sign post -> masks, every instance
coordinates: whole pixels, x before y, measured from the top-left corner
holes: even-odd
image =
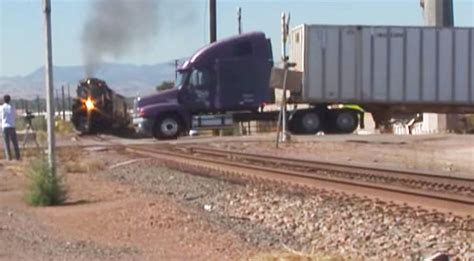
[[[285,142],[290,141],[290,136],[288,132],[288,128],[287,105],[287,86],[288,62],[288,58],[286,49],[289,31],[290,14],[286,15],[283,12],[282,15],[282,60],[284,68],[283,92],[282,97],[282,103],[281,110],[282,116],[281,120],[282,125],[281,134],[281,142]]]

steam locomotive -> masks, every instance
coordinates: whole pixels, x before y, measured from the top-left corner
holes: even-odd
[[[76,129],[83,134],[88,134],[110,131],[128,127],[127,126],[130,122],[130,117],[127,111],[127,105],[125,97],[116,93],[108,87],[105,81],[95,78],[87,78],[80,81],[77,87],[77,98],[73,99],[72,110],[72,122]]]

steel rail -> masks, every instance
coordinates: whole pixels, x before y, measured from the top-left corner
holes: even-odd
[[[235,167],[244,170],[251,170],[264,172],[274,174],[278,174],[290,177],[296,177],[311,180],[318,180],[337,184],[341,184],[378,190],[379,191],[386,191],[398,193],[425,198],[440,200],[447,203],[460,203],[469,206],[474,206],[474,198],[460,195],[437,193],[432,193],[425,191],[421,191],[417,189],[403,188],[397,186],[377,184],[377,183],[359,181],[343,178],[317,175],[317,174],[285,169],[274,167],[257,166],[233,161],[225,160],[213,157],[202,157],[202,155],[196,155],[190,154],[185,149],[178,152],[169,146],[158,148],[148,148],[132,146],[128,146],[127,149],[132,152],[157,158],[165,156],[171,157],[183,164],[187,164],[184,160],[192,160],[224,166]],[[266,159],[264,155],[260,155],[261,159]]]
[[[365,166],[349,164],[344,164],[332,162],[299,159],[295,158],[286,158],[274,156],[272,155],[243,152],[198,146],[191,146],[187,148],[193,152],[219,155],[225,154],[251,160],[256,159],[260,159],[264,156],[265,161],[270,161],[276,163],[281,163],[299,167],[316,168],[320,170],[333,171],[367,175],[368,174],[391,176],[392,177],[396,175],[401,178],[407,178],[412,179],[414,177],[430,181],[434,179],[446,183],[458,183],[464,186],[470,186],[474,188],[474,178],[463,177],[459,176],[451,176],[436,174],[420,171],[405,170],[381,168],[369,166]]]
[[[273,155],[245,153],[237,151],[226,150],[203,147],[191,147],[187,148],[194,153],[211,155],[216,157],[227,157],[236,160],[246,161],[253,164],[264,165],[275,164],[282,168],[290,169],[298,171],[309,172],[320,175],[341,177],[345,179],[357,180],[355,179],[364,180],[373,183],[387,184],[404,188],[411,188],[425,190],[435,193],[460,194],[464,196],[474,198],[474,181],[467,178],[459,177],[450,177],[434,174],[426,174],[426,172],[421,172],[394,170],[377,168],[353,165],[347,165],[328,162],[318,162],[307,160],[277,157]]]

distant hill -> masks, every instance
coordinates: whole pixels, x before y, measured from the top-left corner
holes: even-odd
[[[124,64],[104,63],[99,66],[95,77],[105,80],[111,88],[122,95],[134,97],[134,96],[152,93],[155,91],[155,87],[164,81],[174,81],[175,73],[174,62],[161,63],[150,65],[138,65]],[[45,96],[44,72],[44,66],[27,75],[16,77],[0,77],[0,94],[9,93],[18,98],[24,98],[28,99],[35,98],[38,94],[41,98]],[[53,70],[54,85],[59,91],[62,85],[70,85],[71,89],[71,96],[75,96],[75,88],[79,80],[85,78],[85,70],[83,66],[55,66]]]

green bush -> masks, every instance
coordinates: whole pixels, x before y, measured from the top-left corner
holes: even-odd
[[[28,174],[30,181],[27,192],[26,196],[26,200],[28,204],[35,206],[47,206],[58,205],[64,202],[66,198],[66,191],[63,184],[62,180],[59,176],[55,176],[51,175],[51,171],[48,163],[45,157],[40,157],[31,164],[29,171],[28,169]]]

